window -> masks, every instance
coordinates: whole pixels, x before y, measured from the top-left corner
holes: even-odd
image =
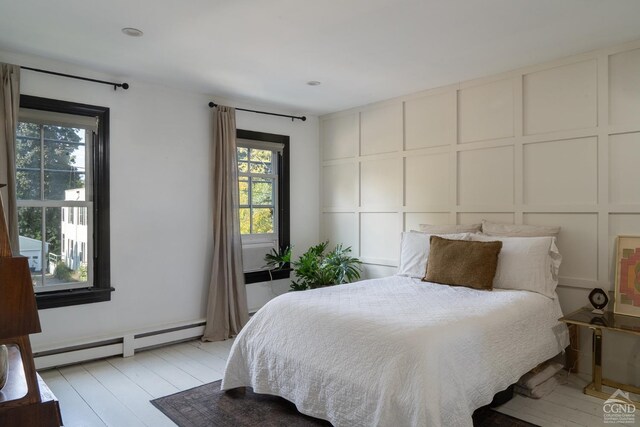
[[[109,300],[111,291],[109,270],[108,159],[108,108],[85,105],[22,95],[16,137],[16,179],[20,253],[29,258],[33,284],[39,309]]]
[[[264,255],[274,249],[289,246],[289,137],[285,136],[241,130],[237,130],[237,148],[240,230],[242,236],[245,283],[252,283],[269,280],[270,277],[264,266]],[[289,277],[289,269],[273,273],[273,279]]]
[[[240,213],[240,233],[246,237],[258,237],[258,240],[277,240],[276,208],[277,172],[276,167],[279,147],[270,147],[256,148],[241,145],[237,147],[238,159],[239,183]]]

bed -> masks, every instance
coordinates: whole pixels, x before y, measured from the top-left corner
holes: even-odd
[[[502,391],[535,366],[563,351],[569,343],[567,328],[556,320],[562,315],[558,300],[534,292],[496,289],[490,292],[425,282],[410,277],[393,276],[344,285],[282,295],[272,300],[253,316],[233,344],[222,381],[222,390],[251,386],[255,392],[280,396],[294,403],[301,413],[330,421],[334,426],[472,426],[472,414],[474,410],[489,403],[497,392]]]

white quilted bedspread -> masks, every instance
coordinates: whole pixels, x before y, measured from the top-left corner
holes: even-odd
[[[285,294],[272,300],[253,316],[233,344],[222,383],[223,390],[249,385],[257,393],[277,395],[295,403],[300,412],[329,421],[336,426],[472,426],[472,412],[490,402],[495,393],[504,389],[533,367],[557,354],[569,344],[566,326],[556,321],[562,314],[557,300],[526,291],[495,290],[491,292],[427,283],[407,277],[393,276],[333,287]]]

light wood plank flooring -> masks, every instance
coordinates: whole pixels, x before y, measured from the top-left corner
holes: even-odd
[[[66,427],[103,426],[123,427],[144,426],[173,426],[174,424],[148,402],[152,399],[221,379],[232,341],[209,343],[191,341],[138,353],[130,358],[117,357],[56,369],[42,371],[41,375],[59,399],[64,423]],[[569,384],[558,388],[550,395],[538,401],[518,396],[498,409],[504,413],[543,426],[603,426],[602,400],[584,395],[581,390],[587,380],[571,375]]]
[[[605,424],[603,416],[603,400],[591,396],[585,395],[582,391],[585,385],[589,382],[585,376],[579,375],[570,375],[568,384],[560,386],[550,394],[538,400],[524,397],[516,394],[513,399],[498,408],[499,411],[517,418],[542,426],[556,427],[561,426],[573,427],[586,426],[618,426],[622,424]],[[640,415],[638,415],[636,425],[640,425]],[[613,393],[613,389],[606,389]],[[637,399],[637,395],[630,396]]]
[[[151,404],[150,400],[221,379],[232,341],[209,343],[193,341],[141,352],[130,358],[115,357],[98,361],[43,371],[39,373],[59,399],[64,425],[69,427],[82,426],[111,426],[118,427],[151,426],[176,426]]]

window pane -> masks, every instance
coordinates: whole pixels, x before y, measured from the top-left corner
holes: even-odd
[[[36,138],[40,141],[40,125],[33,123],[19,122],[17,128],[17,136],[22,136],[27,137]]]
[[[253,233],[274,233],[274,212],[273,208],[253,208],[252,211]]]
[[[88,247],[88,236],[86,223],[83,219],[87,217],[87,207],[78,207],[74,209],[67,208],[67,212],[73,210],[77,211],[70,222],[71,215],[67,215],[67,221],[62,220],[61,208],[46,208],[46,243],[45,247],[48,267],[45,277],[45,286],[49,285],[87,281],[87,263],[88,255],[86,251]],[[65,240],[64,246],[62,242],[63,235]]]
[[[60,200],[81,201],[85,201],[85,193],[84,188],[85,174],[81,173],[64,171],[45,171],[44,178],[45,199],[50,200]]]
[[[42,286],[42,270],[46,267],[42,252],[42,208],[38,208],[18,207],[18,214],[19,240],[20,254],[28,259],[29,266],[32,274],[32,281],[34,286]]]
[[[40,138],[36,138],[18,137],[16,140],[16,165],[18,168],[22,167],[24,168],[39,169],[41,160],[40,157]]]
[[[17,198],[20,200],[41,200],[40,187],[40,171],[41,163],[40,136],[35,137],[19,136],[16,140],[16,172]],[[37,133],[39,136],[39,126],[27,123],[19,123],[18,130],[18,134],[30,134]],[[32,133],[34,125],[37,128]]]
[[[250,234],[251,230],[250,229],[250,209],[248,208],[240,208],[239,210],[240,224],[240,228],[241,234]]]
[[[272,168],[271,163],[263,162],[265,163],[252,163],[254,162],[250,163],[250,171],[251,173],[262,174],[271,174],[272,172]]]
[[[273,179],[268,179],[252,178],[252,205],[273,205]]]
[[[247,148],[239,147],[237,149],[238,157],[238,161],[247,161],[248,159],[248,150]]]
[[[85,130],[79,128],[67,127],[51,125],[43,125],[45,142],[49,140],[54,141],[68,142],[72,143],[83,144],[85,143]]]
[[[17,200],[41,200],[40,181],[40,171],[38,170],[34,171],[17,168],[16,173],[16,180]]]
[[[255,149],[251,149],[250,152],[250,161],[253,162],[264,162],[271,163],[272,153],[272,151],[268,150]]]
[[[250,169],[250,173],[272,173],[272,156],[273,152],[269,150],[251,149],[250,152],[250,162],[251,160]]]
[[[45,165],[45,169],[53,170],[74,171],[84,172],[85,166],[84,160],[85,158],[85,146],[62,142],[58,142],[51,140],[45,140],[44,144],[45,150],[45,156],[44,161]]]
[[[249,205],[249,185],[248,178],[246,177],[240,177],[239,180],[239,204],[242,205]]]
[[[247,173],[249,169],[248,168],[248,163],[246,162],[239,162],[238,165],[238,171],[243,173]]]
[[[44,178],[45,188],[45,198],[51,200],[84,200],[84,191],[80,192],[76,191],[70,193],[66,190],[76,190],[84,188],[85,174],[85,130],[55,126],[44,126],[44,156],[45,174]]]

